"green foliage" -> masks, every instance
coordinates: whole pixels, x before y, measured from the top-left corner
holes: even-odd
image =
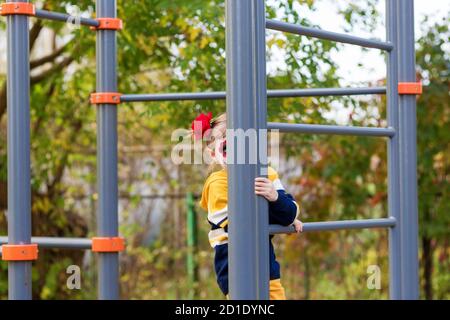
[[[448,214],[450,207],[450,99],[449,93],[450,83],[450,52],[448,45],[450,38],[449,24],[450,20],[449,14],[443,20],[427,28],[422,27],[424,35],[418,42],[417,60],[419,67],[419,75],[425,85],[424,93],[418,101],[418,148],[419,162],[418,166],[419,178],[419,228],[422,246],[421,265],[423,296],[428,299],[449,299],[449,291],[447,278],[450,265],[448,243],[450,224],[450,218]],[[430,23],[425,19],[421,25],[426,27]]]
[[[449,93],[450,83],[450,52],[447,47],[450,40],[449,22],[450,24],[450,15],[441,23],[437,23],[430,28],[424,29],[425,35],[418,42],[417,62],[420,68],[420,75],[425,85],[424,93],[418,101],[418,141],[419,145],[418,152],[420,159],[418,168],[419,172],[419,180],[421,223],[421,233],[431,238],[441,241],[446,239],[450,225],[450,217],[448,213],[450,209],[450,140],[450,97]],[[427,25],[426,19],[422,25]]]

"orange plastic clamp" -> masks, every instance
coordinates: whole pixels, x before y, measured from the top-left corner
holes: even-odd
[[[38,248],[37,244],[27,244],[11,245],[7,244],[2,246],[2,259],[5,261],[28,261],[37,260],[38,256]]]
[[[97,18],[96,20],[101,24],[97,27],[92,27],[89,29],[94,30],[122,30],[123,26],[123,23],[121,19],[117,18]]]
[[[417,82],[419,83],[410,82],[406,82],[404,83],[399,83],[398,88],[398,90],[399,94],[406,95],[421,95],[423,91],[422,84],[423,83]]]
[[[35,14],[35,8],[34,4],[30,3],[22,2],[5,2],[7,3],[2,3],[0,7],[0,13],[2,16],[11,15],[25,15],[34,16]]]
[[[121,102],[121,94],[119,93],[105,92],[107,93],[95,93],[91,94],[90,99],[91,104],[120,104]]]
[[[95,252],[119,252],[124,250],[125,248],[125,242],[124,238],[120,237],[96,237],[92,238],[92,251]]]

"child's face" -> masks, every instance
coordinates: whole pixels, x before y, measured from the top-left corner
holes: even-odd
[[[227,156],[226,149],[226,139],[224,138],[217,140],[215,144],[215,149],[212,154],[212,155],[217,162],[223,166],[226,165],[226,154]]]

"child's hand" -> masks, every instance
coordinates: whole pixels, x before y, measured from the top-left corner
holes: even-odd
[[[260,177],[259,177],[255,179],[255,194],[261,196],[262,196],[268,200],[268,201],[273,202],[277,201],[278,197],[278,193],[273,184],[268,178]]]
[[[300,233],[303,232],[303,224],[300,220],[296,219],[293,224],[293,225],[295,229],[296,233]]]

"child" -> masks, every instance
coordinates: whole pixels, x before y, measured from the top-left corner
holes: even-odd
[[[209,241],[215,252],[215,270],[218,284],[224,295],[228,297],[228,237],[227,228],[228,224],[227,205],[227,174],[225,161],[226,157],[226,114],[221,115],[212,121],[212,113],[200,115],[192,124],[193,134],[196,139],[201,139],[208,133],[207,148],[214,162],[220,165],[220,170],[214,172],[207,178],[203,190],[200,204],[203,209],[208,212],[208,221],[212,227],[209,233]],[[302,232],[302,223],[296,219],[300,209],[291,195],[286,193],[275,170],[269,167],[268,178],[259,177],[255,179],[255,194],[267,199],[269,203],[269,223],[287,226],[293,224],[297,232]],[[276,259],[270,235],[270,300],[286,300],[284,289],[280,281],[280,267]]]

